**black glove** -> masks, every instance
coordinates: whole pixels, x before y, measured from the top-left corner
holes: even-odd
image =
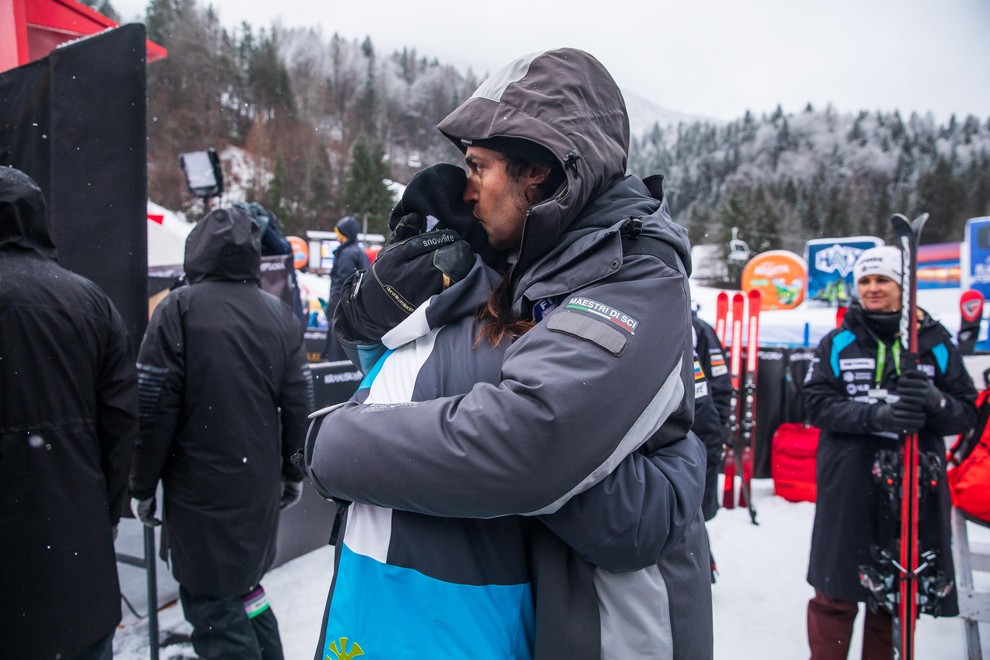
[[[920,409],[928,416],[936,415],[943,410],[946,404],[946,399],[942,392],[930,381],[926,375],[917,370],[910,370],[903,373],[898,379],[896,391],[903,401]]]
[[[417,213],[409,213],[396,222],[391,235],[386,242],[386,246],[391,244],[400,242],[424,232],[427,225],[425,218]]]
[[[925,423],[926,417],[919,407],[901,400],[892,404],[880,403],[872,406],[870,421],[873,430],[899,433],[903,432],[910,433],[917,432]]]
[[[424,169],[413,176],[406,188],[401,199],[390,214],[389,227],[394,233],[387,244],[399,242],[417,234],[443,229],[453,230],[470,245],[472,252],[483,253],[488,246],[486,234],[474,216],[472,206],[463,201],[464,191],[467,179],[464,168],[449,164],[439,164]]]
[[[440,293],[451,284],[464,279],[474,265],[475,255],[467,243],[459,238],[458,233],[448,230],[438,230],[414,235],[404,240],[388,245],[379,252],[369,271],[359,271],[343,282],[340,302],[333,314],[334,329],[340,340],[352,343],[377,343],[382,336],[404,320],[421,304],[433,295]]]
[[[156,498],[153,494],[150,498],[144,499],[132,498],[131,503],[132,512],[137,519],[147,527],[155,527],[161,524],[161,520],[154,517],[156,510]]]
[[[287,478],[283,477],[282,482],[282,490],[280,504],[280,510],[285,510],[299,502],[302,496],[303,485],[303,481],[294,481]]]

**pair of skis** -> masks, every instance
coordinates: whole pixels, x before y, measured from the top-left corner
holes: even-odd
[[[730,402],[730,442],[726,451],[723,470],[724,478],[722,507],[729,509],[736,507],[735,482],[737,474],[741,480],[737,505],[748,507],[751,522],[757,526],[756,512],[751,495],[755,434],[756,389],[759,346],[760,291],[753,289],[747,296],[737,291],[732,298],[732,331],[729,355],[729,366],[732,391]],[[725,291],[718,293],[715,331],[721,344],[725,346],[729,303],[729,296]],[[743,343],[747,346],[743,360]]]

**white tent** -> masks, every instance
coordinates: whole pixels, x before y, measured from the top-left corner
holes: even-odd
[[[182,265],[183,263],[186,238],[194,226],[173,212],[150,201],[148,203],[147,237],[148,267]]]

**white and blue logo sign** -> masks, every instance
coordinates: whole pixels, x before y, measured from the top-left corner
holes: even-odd
[[[832,306],[847,306],[854,294],[853,270],[856,260],[865,250],[884,244],[880,238],[867,236],[809,240],[806,244],[804,257],[808,266],[808,289],[806,299],[813,304]]]

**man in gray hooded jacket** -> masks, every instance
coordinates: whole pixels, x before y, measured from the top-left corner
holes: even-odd
[[[438,126],[464,152],[470,173],[465,195],[493,247],[504,255],[505,285],[495,290],[487,309],[516,341],[506,350],[498,384],[479,383],[466,394],[399,405],[346,403],[315,425],[309,469],[335,497],[437,516],[484,518],[513,514],[549,514],[600,481],[632,452],[648,452],[677,442],[699,442],[688,434],[693,418],[693,363],[687,271],[689,248],[684,230],[672,222],[657,187],[625,173],[629,139],[628,118],[622,96],[608,72],[587,52],[565,49],[523,56],[493,76]],[[591,568],[598,613],[577,627],[588,635],[586,648],[600,648],[602,658],[710,658],[712,653],[711,595],[707,545],[700,510],[677,547],[657,564],[621,573]],[[544,581],[537,590],[555,589]]]

